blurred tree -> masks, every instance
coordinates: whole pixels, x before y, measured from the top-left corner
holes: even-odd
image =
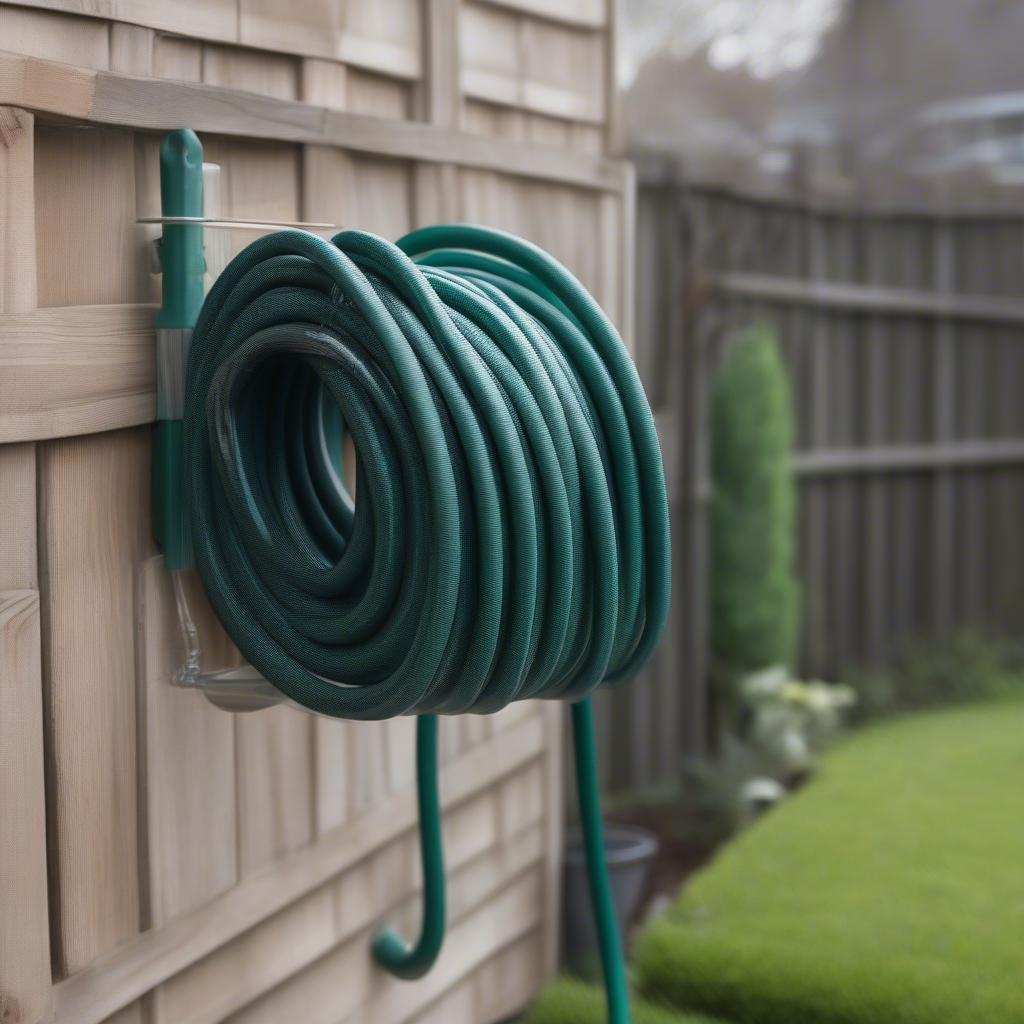
[[[798,587],[793,570],[795,494],[790,459],[793,429],[790,397],[785,373],[772,332],[761,328],[744,331],[730,351],[713,384],[710,413],[712,498],[711,503],[710,622],[713,662],[729,681],[742,674],[773,666],[792,667],[798,623]]]

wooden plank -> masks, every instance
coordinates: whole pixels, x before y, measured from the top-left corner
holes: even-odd
[[[171,79],[179,81],[198,82],[202,81],[203,46],[200,42],[175,36],[156,35],[153,58],[153,77]]]
[[[38,581],[36,446],[31,444],[0,445],[0,631],[0,822],[0,994],[0,1018],[34,1024],[50,1019],[52,1006],[47,884],[47,848],[43,750],[41,641]],[[36,302],[36,258],[33,201],[34,159],[32,115],[22,110],[0,107],[0,315],[30,310]],[[0,341],[0,358],[7,347]]]
[[[313,57],[337,58],[343,20],[342,5],[321,0],[299,0],[284,6],[274,0],[239,0],[238,7],[239,41],[248,46],[267,48]]]
[[[37,127],[35,143],[36,227],[39,262],[38,304],[44,306],[139,302],[149,298],[149,261],[144,249],[144,235],[136,224],[134,140],[128,131],[43,125]]]
[[[155,37],[153,30],[142,26],[120,23],[110,24],[110,51],[109,66],[111,70],[121,73],[138,76],[149,76],[153,74]],[[73,63],[81,63],[77,60]]]
[[[606,23],[607,12],[602,0],[557,0],[553,3],[548,0],[480,0],[481,3],[529,14],[545,19],[567,24],[595,28],[599,28]]]
[[[369,1012],[365,1007],[374,989],[386,975],[373,965],[367,951],[379,924],[382,907],[399,917],[401,928],[414,923],[420,909],[411,882],[417,860],[415,838],[411,833],[398,844],[393,843],[331,884],[337,910],[337,933],[332,948],[323,950],[320,958],[311,957],[308,966],[227,1019],[232,1024],[265,1024],[299,1014],[305,1024],[335,1024],[340,1019],[349,1019],[349,1013]],[[534,827],[517,838],[509,849],[494,845],[466,862],[464,851],[453,848],[448,867],[450,901],[448,923],[454,929],[472,913],[485,909],[493,898],[535,865],[540,852],[539,829]],[[415,995],[419,985],[407,986],[415,997],[416,1009],[430,1001],[429,994]],[[486,794],[474,803],[488,799]],[[367,1020],[382,1019],[371,1015]]]
[[[467,1023],[482,1021],[502,1021],[512,1019],[524,1011],[536,996],[550,972],[538,954],[541,947],[538,936],[535,932],[527,934],[481,965],[474,973],[472,979],[475,1001],[473,1014],[465,1018]],[[438,1024],[446,1018],[436,1017]]]
[[[821,452],[805,452],[796,454],[793,459],[794,468],[799,476],[846,475],[852,473],[874,473],[939,471],[949,469],[967,469],[1024,463],[1024,440],[1008,439],[989,440],[952,442],[945,444],[883,446],[847,449],[839,448],[827,449]]]
[[[36,448],[33,444],[0,445],[0,478],[3,482],[0,492],[0,590],[38,589],[36,530]]]
[[[144,428],[115,433],[49,442],[41,448],[39,476],[41,591],[43,595],[43,639],[47,729],[51,894],[56,927],[54,950],[58,975],[74,974],[105,952],[136,935],[139,929],[138,845],[137,834],[134,565],[151,552],[149,498],[149,432]]]
[[[276,914],[171,979],[156,991],[163,1020],[213,1024],[254,1001],[254,1006],[238,1015],[245,1020],[254,1012],[261,1018],[296,992],[310,1010],[314,1007],[301,972],[336,947],[357,937],[368,944],[367,930],[386,913],[394,913],[417,909],[415,895],[420,886],[416,837],[412,830],[355,865],[339,877]],[[500,842],[494,824],[494,797],[486,791],[452,811],[445,819],[449,883],[449,921],[456,923],[532,865],[541,855],[540,830],[535,820],[505,842]],[[323,1000],[323,1011],[339,1014],[335,1000]],[[280,984],[290,992],[272,992]],[[236,980],[225,986],[225,976]]]
[[[332,109],[343,110],[347,108],[347,82],[348,68],[340,62],[311,58],[302,60],[300,97],[304,103]]]
[[[185,122],[200,132],[330,145],[373,154],[501,170],[512,175],[563,182],[579,188],[620,191],[625,170],[623,163],[593,156],[533,148],[414,122],[383,122],[380,118],[358,115],[206,85],[138,78],[109,72],[96,72],[12,54],[0,54],[0,103],[96,123],[158,131],[170,130]]]
[[[140,564],[137,586],[140,746],[140,770],[143,802],[144,876],[145,920],[148,927],[157,927],[198,908],[233,885],[237,879],[237,842],[235,812],[235,752],[233,716],[209,703],[200,693],[175,686],[172,680],[184,659],[181,629],[170,575],[157,555]],[[197,585],[189,587],[190,612],[198,627],[204,658],[225,668],[231,660],[232,649]]]
[[[281,707],[235,717],[235,733],[238,823],[239,872],[242,877],[255,873],[258,869],[309,843],[314,835],[313,757],[312,719],[307,713],[294,709]]]
[[[7,313],[21,312],[33,309],[37,303],[34,181],[34,118],[30,112],[13,107],[0,107],[0,311]]]
[[[106,1016],[311,891],[405,831],[415,819],[415,795],[408,790],[382,801],[361,819],[359,829],[337,829],[317,842],[247,879],[193,913],[182,916],[163,928],[147,931],[56,986],[57,1021],[63,1024],[100,1024]],[[440,782],[443,808],[452,808],[538,756],[544,743],[542,723],[536,715],[497,735],[491,743],[451,762],[442,769]]]
[[[957,294],[947,290],[922,291],[842,282],[798,279],[746,273],[713,274],[704,284],[732,296],[776,302],[799,303],[822,309],[835,309],[844,311],[1013,324],[1024,324],[1024,301],[986,296]]]
[[[121,21],[179,34],[225,41],[237,41],[237,0],[177,0],[173,3],[154,2],[150,0],[19,0],[20,6],[50,8],[88,17],[113,21]]]
[[[0,443],[68,436],[111,430],[151,422],[155,415],[155,362],[154,307],[147,305],[120,304],[114,305],[52,307],[24,313],[0,313]]]
[[[433,125],[450,129],[456,126],[459,104],[459,48],[462,44],[461,32],[465,29],[457,0],[429,0],[425,9],[424,43],[426,65],[422,89],[424,119]]]
[[[0,37],[4,50],[93,69],[107,69],[110,65],[110,32],[107,25],[95,20],[47,10],[31,10],[19,5],[4,4],[0,9]]]
[[[546,22],[539,19],[525,19],[522,24],[523,79],[521,85],[522,104],[529,109],[555,116],[576,120],[601,123],[605,115],[605,39],[602,34]]]
[[[211,44],[204,44],[202,51],[202,80],[205,84],[240,90],[285,100],[295,100],[299,98],[300,65],[297,58],[235,47]]]
[[[39,609],[39,596],[36,590],[4,590],[0,592],[0,732],[0,852],[0,1008],[1,1019],[37,1024],[47,1020],[52,1012],[47,911],[46,845]],[[6,563],[7,551],[0,547],[0,559]]]
[[[154,994],[157,1024],[187,1021],[191,1024],[217,1024],[241,1005],[278,984],[330,948],[336,937],[330,890],[321,888],[286,907],[273,917],[224,946],[164,983]]]

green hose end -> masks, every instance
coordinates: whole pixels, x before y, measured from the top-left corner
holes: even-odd
[[[203,230],[200,224],[165,224],[160,245],[160,255],[163,278],[163,299],[156,326],[160,328],[193,328],[204,299],[205,260],[203,250]],[[197,135],[191,129],[179,129],[168,134],[163,140],[160,152],[161,210],[163,217],[203,217],[203,147]]]
[[[424,976],[431,968],[439,955],[445,935],[446,892],[437,766],[438,721],[435,715],[420,715],[417,720],[417,790],[420,825],[420,847],[424,881],[423,914],[420,936],[414,947],[407,944],[391,929],[385,929],[376,936],[372,945],[372,952],[379,965],[400,979],[414,980]]]

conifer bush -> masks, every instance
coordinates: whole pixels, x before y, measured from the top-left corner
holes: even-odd
[[[769,329],[750,329],[738,338],[714,380],[710,404],[711,472],[712,492],[710,512],[710,625],[712,653],[716,667],[731,678],[772,666],[792,667],[798,624],[798,586],[793,571],[795,495],[790,459],[793,430],[789,388],[775,340]]]

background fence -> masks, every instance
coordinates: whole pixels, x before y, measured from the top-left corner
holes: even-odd
[[[706,623],[707,399],[709,382],[737,329],[754,323],[774,326],[789,374],[796,422],[794,465],[799,487],[798,553],[803,617],[798,670],[833,680],[851,668],[881,665],[912,643],[943,638],[962,623],[1010,629],[1024,620],[1024,540],[1018,525],[1024,502],[1024,301],[1019,300],[1024,262],[1024,217],[997,211],[939,212],[932,208],[858,210],[851,205],[748,196],[664,179],[642,184],[637,209],[637,347],[641,370],[657,411],[669,472],[675,531],[674,611],[664,644],[644,680],[603,702],[606,741],[605,784],[612,789],[649,786],[676,778],[681,762],[703,749],[708,697]]]

